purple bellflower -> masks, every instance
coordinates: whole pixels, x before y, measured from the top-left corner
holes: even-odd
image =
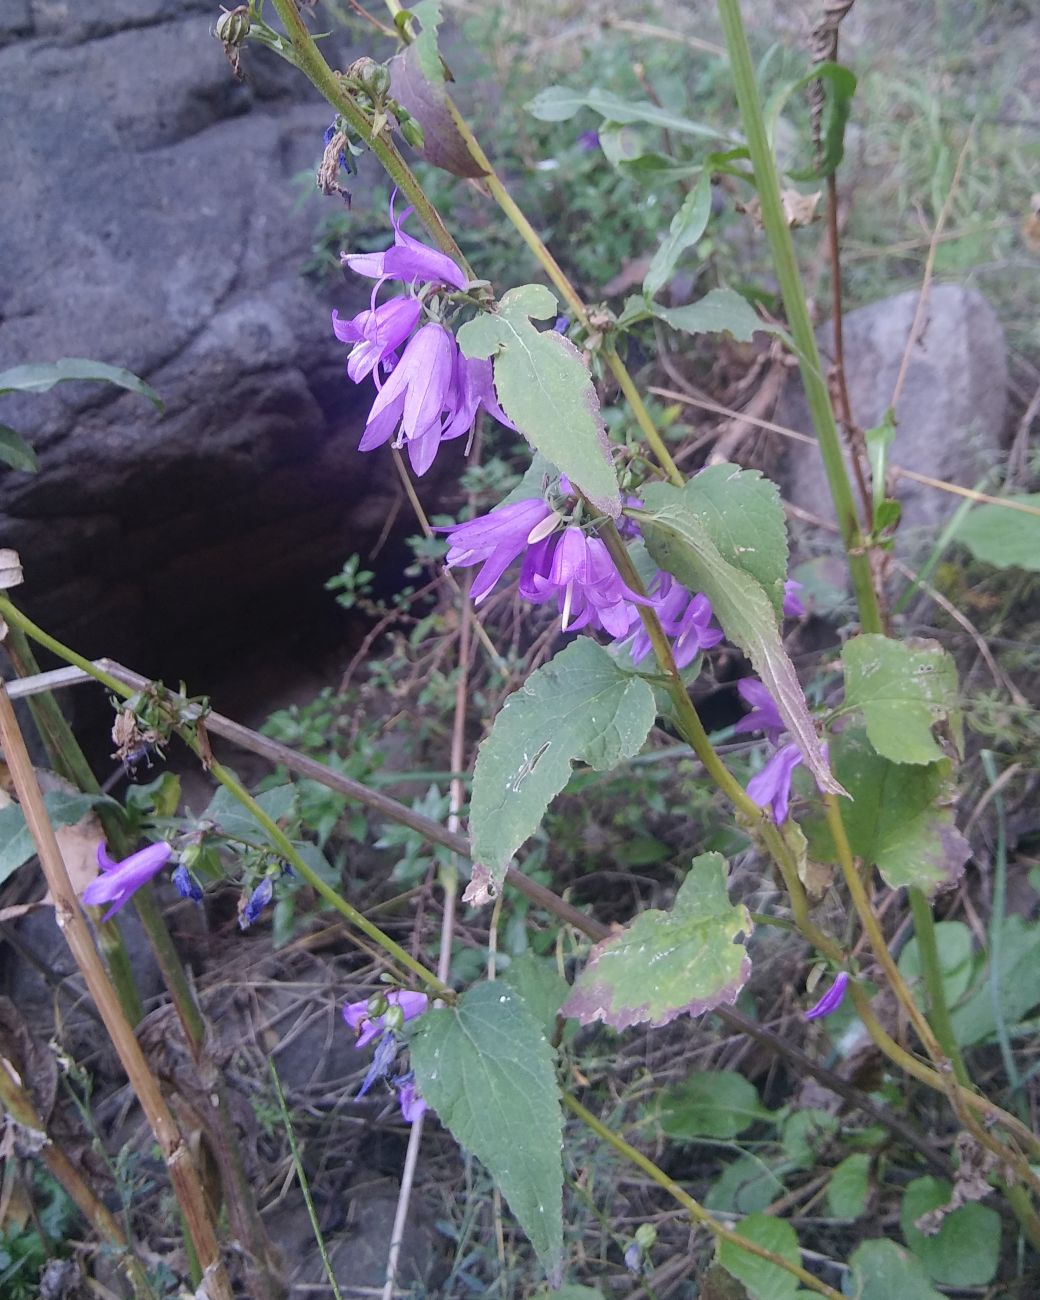
[[[81,896],[81,901],[88,905],[112,904],[102,919],[107,921],[126,904],[137,889],[155,876],[170,859],[173,850],[169,844],[161,842],[151,844],[119,862],[112,860],[104,844],[98,844],[97,860],[102,873],[88,884]]]
[[[427,1104],[415,1085],[414,1073],[410,1072],[405,1075],[392,1080],[397,1096],[402,1116],[407,1123],[411,1124],[425,1113],[427,1109]]]
[[[530,546],[521,572],[520,595],[537,605],[555,599],[562,615],[562,631],[575,631],[586,626],[603,630],[615,637],[625,636],[635,615],[632,604],[650,605],[651,601],[630,589],[616,569],[605,545],[600,539],[588,536],[575,524]]]
[[[589,151],[600,148],[601,143],[599,133],[594,130],[588,130],[579,134],[576,139],[579,148],[585,151]]]
[[[342,1015],[347,1025],[358,1033],[356,1045],[360,1049],[366,1046],[386,1030],[385,1014],[372,1019],[369,1014],[369,999],[344,1005]],[[405,1021],[416,1018],[427,1010],[429,1002],[426,994],[404,990],[394,990],[386,994],[386,1000],[388,1004],[399,1007]]]
[[[377,1079],[386,1077],[389,1073],[398,1050],[398,1045],[393,1033],[388,1033],[381,1038],[376,1047],[372,1061],[357,1095],[358,1099],[365,1096]]]
[[[804,1020],[814,1020],[831,1014],[839,1008],[843,1001],[849,980],[848,972],[840,971],[836,976],[832,985],[814,1006],[804,1013]]]
[[[711,625],[712,607],[707,597],[700,593],[692,595],[667,573],[660,572],[651,587],[653,604],[665,633],[675,638],[673,649],[677,667],[683,669],[693,662],[700,652],[717,644],[723,639],[722,631]],[[638,664],[652,652],[652,645],[646,630],[640,626],[632,639],[630,649],[633,663]]]
[[[412,207],[406,208],[399,221],[395,213],[396,190],[391,198],[390,215],[395,234],[393,246],[381,253],[342,254],[341,262],[355,273],[382,281],[391,278],[410,283],[416,281],[440,283],[462,291],[468,285],[467,277],[453,259],[404,232],[403,225],[413,211]]]
[[[203,891],[190,874],[186,866],[182,862],[174,870],[172,880],[180,895],[198,903],[203,900]]]
[[[776,704],[765,685],[756,678],[744,678],[737,683],[738,692],[743,700],[752,707],[752,711],[743,717],[735,724],[734,731],[738,733],[762,731],[774,746],[779,744],[779,739],[786,727],[780,715]]]
[[[807,611],[804,603],[798,594],[803,588],[803,584],[794,580],[788,579],[784,585],[784,595],[782,608],[784,616],[790,618],[804,618]]]
[[[554,519],[554,513],[541,497],[524,499],[497,507],[487,515],[444,529],[450,536],[450,547],[446,559],[447,568],[483,565],[469,589],[475,605],[484,600],[512,562],[525,551],[532,539],[536,541],[547,520]]]
[[[271,902],[274,892],[273,880],[269,875],[258,884],[244,904],[240,904],[239,915],[239,924],[241,929],[245,930],[258,919],[264,908]]]
[[[336,338],[345,343],[354,344],[347,361],[347,375],[357,384],[372,372],[378,387],[380,365],[387,371],[392,370],[397,361],[397,350],[406,340],[418,322],[422,307],[418,299],[405,296],[396,298],[378,306],[374,305],[349,320],[341,320],[336,310],[332,312],[333,328]]]
[[[421,327],[410,341],[402,357],[378,392],[368,417],[358,450],[367,451],[386,443],[400,428],[397,445],[406,445],[412,468],[420,476],[432,465],[443,433],[445,411],[453,415],[456,405],[454,382],[457,356],[457,349],[453,336],[441,325],[430,322]]]
[[[787,819],[793,773],[796,767],[803,762],[802,752],[796,744],[787,744],[778,749],[762,769],[748,783],[747,794],[759,806],[770,809],[773,821],[779,826]]]

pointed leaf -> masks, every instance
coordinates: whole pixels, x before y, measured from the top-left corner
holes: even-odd
[[[712,125],[701,124],[647,101],[627,101],[618,96],[595,87],[588,90],[577,90],[562,86],[551,86],[540,92],[525,106],[531,114],[542,121],[562,121],[571,119],[580,109],[587,107],[611,122],[622,125],[634,122],[644,122],[673,132],[696,135],[712,139],[731,139]]]
[[[745,470],[733,464],[723,463],[705,468],[689,480],[683,491],[689,506],[701,519],[723,558],[756,579],[769,595],[778,616],[782,615],[788,556],[788,542],[785,513],[778,486],[755,469]]]
[[[96,380],[110,383],[145,397],[160,411],[164,409],[162,401],[151,387],[130,371],[92,360],[79,358],[64,358],[54,363],[37,363],[18,366],[0,373],[0,394],[9,391],[46,392],[60,382],[75,380]]]
[[[525,685],[508,697],[479,751],[474,776],[470,821],[474,860],[489,867],[496,885],[502,882],[509,859],[526,838],[536,830],[549,803],[567,785],[573,761],[581,760],[604,772],[639,751],[655,718],[654,694],[646,681],[621,669],[609,654],[587,637],[580,637],[529,677]]]
[[[552,1049],[516,992],[497,981],[477,984],[465,993],[454,1008],[435,1009],[422,1016],[410,1040],[412,1062],[420,1092],[460,1144],[485,1164],[538,1254],[552,1282],[558,1285],[562,1258],[562,1117]]]
[[[695,303],[672,308],[653,304],[653,314],[677,330],[693,335],[705,333],[730,333],[737,341],[750,342],[755,332],[771,332],[790,344],[790,340],[784,330],[761,319],[747,300],[730,288],[715,288]]]
[[[1040,514],[1031,514],[994,503],[974,506],[957,529],[956,539],[967,547],[976,559],[1000,568],[1015,567],[1034,572],[1040,571]],[[1040,494],[1010,496],[1007,500],[1040,510]]]
[[[711,602],[715,614],[728,638],[747,654],[758,674],[773,697],[793,740],[798,744],[821,792],[846,793],[830,772],[793,667],[783,648],[776,611],[768,593],[754,577],[725,559],[687,494],[692,484],[681,490],[669,484],[651,484],[640,490],[647,509],[635,514],[650,553],[660,566],[673,575],[690,590],[703,592]]]
[[[745,948],[735,940],[741,932],[747,937],[753,926],[746,907],[730,903],[726,890],[726,862],[720,853],[708,853],[695,859],[669,912],[652,909],[638,915],[619,935],[613,935],[596,945],[561,1012],[586,1024],[598,1019],[618,1030],[643,1021],[657,1028],[684,1014],[698,1015],[719,1005],[733,1003],[750,974],[751,964]]]
[[[951,805],[950,760],[944,760],[927,766],[894,764],[877,753],[860,727],[847,729],[830,742],[830,755],[836,777],[849,792],[853,801],[841,810],[852,853],[878,868],[889,887],[916,886],[929,896],[957,881],[972,850],[955,825]],[[812,855],[830,863],[839,860],[827,823],[817,818],[805,824]]]
[[[705,168],[696,186],[685,198],[678,212],[672,220],[668,233],[655,253],[643,282],[643,293],[652,298],[668,282],[683,252],[698,242],[704,233],[711,213],[711,172]]]
[[[921,1300],[944,1300],[943,1296],[931,1286],[922,1264],[910,1253],[888,1240],[871,1240],[862,1243],[850,1256],[855,1288],[852,1293],[856,1300]]]
[[[0,423],[0,461],[19,471],[26,472],[37,472],[39,468],[39,461],[33,448],[19,433],[9,426]]]
[[[935,641],[915,639],[899,642],[877,634],[863,634],[846,643],[841,653],[845,672],[845,707],[862,710],[868,737],[879,754],[899,764],[929,764],[945,755],[933,736],[933,725],[943,725],[959,753],[962,739],[956,666],[945,650]]]
[[[616,517],[620,510],[620,497],[598,400],[588,369],[575,345],[554,330],[538,331],[530,318],[542,320],[557,315],[557,300],[550,290],[540,285],[527,285],[507,291],[496,312],[483,314],[461,326],[456,338],[466,357],[494,358],[494,384],[501,406],[526,439],[575,483],[601,511]]]
[[[741,1249],[728,1241],[720,1241],[718,1249],[718,1259],[724,1268],[743,1283],[751,1300],[791,1300],[798,1294],[799,1286],[797,1278],[777,1265]],[[742,1220],[735,1226],[735,1230],[745,1237],[796,1265],[801,1263],[798,1241],[795,1231],[788,1222],[760,1213],[755,1213]]]
[[[527,952],[512,959],[501,976],[501,980],[516,992],[533,1018],[541,1026],[547,1037],[551,1037],[555,1027],[557,1014],[569,992],[569,986],[559,973],[555,961]]]

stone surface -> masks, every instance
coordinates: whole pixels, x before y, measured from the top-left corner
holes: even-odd
[[[954,285],[934,285],[927,304],[927,323],[914,348],[896,413],[898,430],[889,458],[901,466],[964,486],[974,486],[1000,455],[1007,414],[1007,358],[1002,328],[991,306],[978,291]],[[879,425],[892,398],[920,295],[912,290],[849,313],[844,320],[846,371],[854,420],[865,430]],[[822,461],[814,447],[790,442],[782,475],[785,496],[799,507],[830,519],[834,517]],[[957,509],[958,497],[900,478],[896,491],[904,507],[899,539],[911,545],[925,533],[930,534]],[[781,423],[811,434],[812,424],[799,387],[786,396],[778,418]],[[825,367],[834,354],[830,323],[817,333]]]
[[[236,81],[210,29],[217,6],[195,0],[100,0],[89,5],[43,0],[26,5],[6,1],[0,13],[0,204],[5,215],[0,251],[0,367],[79,355],[127,367],[146,378],[167,402],[161,417],[143,399],[97,384],[62,384],[46,395],[0,398],[0,417],[34,442],[43,468],[35,477],[0,468],[0,543],[20,551],[27,576],[19,596],[40,621],[88,654],[108,653],[148,672],[174,677],[283,636],[287,625],[333,621],[338,611],[321,586],[350,552],[370,547],[387,521],[398,492],[388,453],[360,456],[355,449],[371,394],[350,384],[343,374],[344,351],[331,334],[330,309],[357,310],[370,291],[362,280],[321,291],[300,275],[322,215],[318,201],[299,204],[305,174],[315,168],[329,112],[305,78],[265,49],[248,48],[245,82]],[[356,189],[360,227],[383,227],[387,186],[373,164]]]

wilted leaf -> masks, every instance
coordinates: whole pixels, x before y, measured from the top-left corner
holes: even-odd
[[[643,1021],[657,1028],[684,1014],[697,1015],[724,1003],[732,1003],[749,976],[752,964],[743,945],[736,942],[737,934],[749,935],[753,924],[745,906],[731,904],[726,891],[726,863],[721,854],[711,853],[696,857],[668,912],[652,909],[641,913],[620,932],[596,944],[562,1011],[586,1024],[598,1019],[618,1030]]]
[[[799,745],[808,767],[822,792],[846,793],[831,774],[795,672],[782,644],[776,611],[770,596],[755,577],[725,560],[692,501],[690,483],[683,490],[668,484],[649,484],[640,491],[647,509],[638,513],[638,522],[651,555],[661,567],[676,577],[688,590],[703,592],[711,601],[715,615],[729,639],[746,653],[773,698],[793,740]]]
[[[849,728],[831,741],[830,754],[835,775],[851,795],[851,803],[842,806],[842,816],[852,853],[878,868],[890,888],[915,886],[930,896],[957,881],[972,850],[955,825],[952,810],[948,804],[951,766],[947,759],[927,766],[895,764],[875,752],[861,728]],[[816,818],[805,825],[811,854],[827,862],[835,862],[839,859],[827,823]]]
[[[577,348],[555,330],[537,331],[530,318],[542,320],[556,316],[558,302],[550,290],[540,285],[526,285],[507,291],[495,313],[485,313],[464,324],[458,332],[458,344],[466,357],[494,358],[495,389],[502,407],[526,439],[574,482],[601,511],[616,517],[620,510],[620,498],[598,399],[588,370]]]
[[[562,1117],[552,1048],[515,991],[497,981],[476,984],[461,997],[455,1008],[436,1009],[422,1016],[410,1040],[412,1064],[421,1093],[460,1144],[485,1164],[548,1272],[551,1283],[558,1284],[562,1258]]]
[[[654,255],[643,283],[643,293],[651,298],[668,282],[683,252],[700,240],[706,228],[711,212],[711,174],[706,168],[696,186],[686,197],[672,221],[669,230]]]
[[[933,726],[945,726],[959,753],[962,746],[962,728],[956,668],[951,657],[937,642],[917,639],[899,642],[878,634],[863,634],[847,642],[841,651],[845,674],[845,707],[863,712],[868,738],[878,753],[897,764],[931,764],[945,755],[933,735]]]
[[[799,1286],[797,1278],[779,1266],[741,1249],[727,1241],[719,1241],[718,1259],[724,1268],[743,1283],[751,1300],[791,1300],[798,1294]],[[737,1232],[795,1265],[801,1264],[801,1259],[797,1236],[793,1227],[787,1221],[756,1212],[734,1225]]]
[[[0,394],[9,391],[46,392],[60,382],[75,380],[96,380],[110,383],[145,397],[160,411],[164,409],[162,401],[152,388],[132,372],[100,362],[79,358],[64,358],[54,363],[37,363],[21,365],[0,373]]]
[[[959,526],[955,537],[968,548],[976,559],[1000,568],[1016,567],[1035,572],[1040,571],[1040,516],[994,504],[983,504],[974,506]],[[1040,509],[1040,494],[1011,496],[1008,500]]]
[[[655,718],[654,694],[645,680],[622,670],[604,648],[581,636],[528,678],[525,685],[508,697],[479,751],[474,776],[470,819],[473,859],[490,868],[495,885],[501,885],[511,855],[537,827],[550,801],[562,790],[570,776],[572,762],[580,760],[604,772],[639,751]]]
[[[923,1266],[918,1259],[889,1240],[871,1240],[862,1243],[852,1254],[849,1261],[853,1271],[853,1296],[857,1300],[944,1300],[943,1296],[931,1286]]]
[[[682,1083],[663,1091],[660,1100],[660,1121],[662,1129],[670,1137],[681,1141],[704,1137],[719,1139],[733,1139],[758,1121],[771,1117],[771,1112],[763,1106],[755,1086],[737,1072],[726,1070],[692,1072]]]
[[[963,1205],[946,1214],[934,1213],[949,1203],[952,1189],[947,1181],[930,1176],[914,1179],[905,1189],[900,1214],[900,1224],[905,1241],[924,1266],[931,1279],[940,1284],[960,1287],[987,1286],[995,1276],[1000,1255],[1001,1235],[1000,1216],[995,1210],[977,1203]]]

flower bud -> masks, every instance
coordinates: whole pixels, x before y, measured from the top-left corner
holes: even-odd
[[[653,1224],[647,1223],[643,1223],[637,1229],[635,1235],[635,1240],[643,1251],[647,1251],[653,1247],[657,1239],[657,1231]]]
[[[421,126],[414,118],[408,117],[398,121],[401,134],[408,144],[420,151],[424,146],[424,136]]]
[[[381,992],[376,992],[368,999],[367,1006],[367,1012],[368,1018],[373,1020],[377,1019],[385,1014],[389,1005],[385,994]]]
[[[241,5],[230,11],[225,10],[218,19],[215,28],[217,38],[227,46],[238,46],[242,44],[248,35],[251,23],[248,5]]]
[[[375,101],[383,100],[390,90],[391,79],[389,71],[384,65],[368,60],[368,65],[361,72],[359,78],[362,86]]]
[[[405,1016],[400,1006],[396,1004],[389,1005],[384,1015],[384,1022],[386,1027],[393,1032],[398,1032],[402,1029],[405,1022]]]

